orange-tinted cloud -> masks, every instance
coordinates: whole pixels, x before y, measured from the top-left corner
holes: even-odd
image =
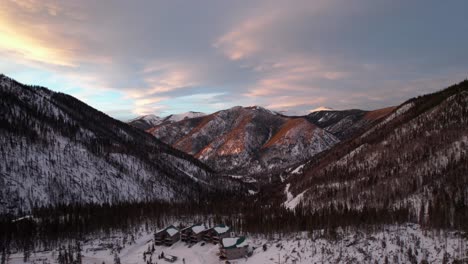
[[[63,36],[57,35],[57,24],[50,21],[49,18],[56,17],[62,10],[58,5],[48,1],[40,1],[28,0],[26,1],[8,1],[2,4],[0,8],[0,47],[3,51],[7,51],[11,56],[20,59],[47,64],[72,67],[76,66],[76,53],[79,48],[79,43]],[[41,21],[48,21],[48,23],[41,23]]]

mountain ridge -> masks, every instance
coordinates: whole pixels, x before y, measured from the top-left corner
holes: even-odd
[[[205,113],[193,111],[177,114],[172,114],[162,117],[152,114],[139,116],[127,122],[129,124],[133,126],[142,130],[146,130],[151,128],[162,124],[166,124],[180,121],[186,119],[201,117],[206,115]]]
[[[392,107],[368,111],[355,109],[351,110],[333,110],[323,109],[304,116],[286,116],[259,106],[237,106],[227,109],[210,114],[186,119],[176,122],[161,123],[145,130],[164,142],[207,163],[216,170],[224,173],[233,174],[261,175],[271,171],[280,170],[311,157],[331,147],[340,141],[346,140],[370,127],[376,122],[390,113],[393,109]],[[278,142],[282,142],[286,146],[281,146]]]

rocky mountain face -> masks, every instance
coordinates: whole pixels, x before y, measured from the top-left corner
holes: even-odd
[[[388,211],[392,217],[402,213],[405,219],[438,226],[466,227],[468,220],[468,136],[468,80],[439,92],[411,99],[392,110],[390,114],[380,120],[364,133],[346,142],[340,144],[298,167],[290,169],[285,181],[282,185],[285,200],[284,205],[288,208],[307,208],[311,210],[327,210],[344,214],[353,210],[369,212]],[[358,113],[364,118],[368,113]]]
[[[63,204],[82,203],[107,203],[160,200],[182,201],[189,200],[203,192],[229,186],[234,183],[213,176],[211,169],[196,159],[161,142],[149,134],[114,119],[65,94],[53,92],[45,88],[23,85],[1,74],[0,82],[0,160],[0,213],[11,211],[26,211],[34,207]]]
[[[389,114],[396,107],[390,107],[373,111],[355,110],[347,110],[339,111],[326,108],[320,108],[305,116],[290,117],[259,107],[235,107],[209,115],[193,112],[181,114],[182,118],[162,118],[155,116],[142,116],[128,123],[134,126],[145,130],[164,142],[199,159],[208,164],[216,170],[235,175],[252,175],[265,174],[283,169],[291,165],[309,158],[341,141],[346,140],[368,129],[377,122]]]
[[[335,136],[310,122],[306,118],[298,117],[286,117],[260,107],[236,107],[200,117],[184,119],[178,122],[164,123],[146,130],[162,141],[180,150],[193,155],[216,170],[233,175],[250,175],[266,173],[270,171],[284,168],[299,161],[307,159],[331,147],[339,141]]]

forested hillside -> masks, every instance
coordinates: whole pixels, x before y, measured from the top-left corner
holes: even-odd
[[[364,133],[349,141],[338,145],[318,158],[303,165],[300,173],[292,173],[283,185],[286,201],[283,206],[305,212],[331,212],[335,215],[346,215],[342,223],[353,222],[358,215],[381,218],[378,214],[399,218],[403,212],[403,218],[426,225],[467,229],[468,218],[468,80],[439,92],[411,99],[401,105],[383,120]]]
[[[228,188],[237,184],[231,181],[226,184],[227,178],[214,177],[210,168],[189,155],[174,149],[146,133],[114,119],[65,94],[53,92],[44,88],[23,85],[2,75],[0,81],[0,160],[0,213],[27,211],[35,207],[64,204],[107,203],[146,201],[160,200],[165,201],[193,201],[209,191]]]

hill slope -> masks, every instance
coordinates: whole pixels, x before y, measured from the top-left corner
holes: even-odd
[[[179,201],[192,199],[195,194],[215,187],[216,177],[212,177],[211,169],[194,158],[161,142],[149,134],[113,119],[70,96],[38,87],[26,86],[1,75],[0,80],[0,186],[0,212],[20,210],[30,210],[32,207],[76,203],[112,203],[122,201],[140,201],[163,200]]]
[[[343,211],[352,209],[357,210],[381,209],[388,210],[406,208],[412,219],[424,223],[428,221],[435,225],[460,227],[468,222],[468,124],[468,80],[440,92],[412,99],[399,106],[389,115],[363,134],[349,141],[339,145],[303,166],[302,172],[291,173],[288,180],[284,184],[286,200],[284,205],[289,208],[294,208],[301,204],[306,208],[317,210],[323,208]]]

